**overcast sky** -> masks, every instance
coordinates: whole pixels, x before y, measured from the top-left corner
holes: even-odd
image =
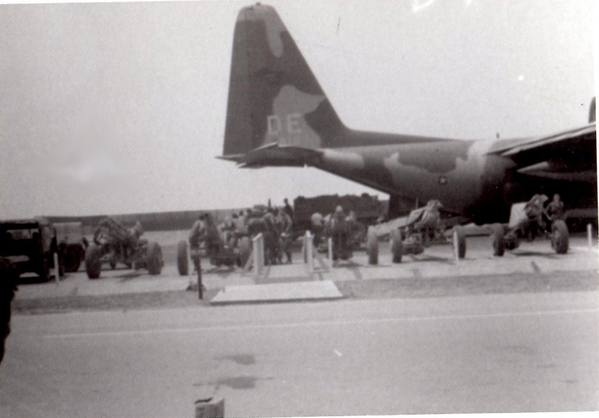
[[[80,215],[243,207],[272,200],[279,205],[285,196],[373,192],[366,188],[314,169],[267,168],[258,170],[238,170],[233,164],[214,158],[222,153],[233,31],[238,10],[250,2],[143,3],[0,5],[0,219],[43,215]],[[487,139],[541,135],[585,124],[594,90],[593,69],[596,12],[593,0],[460,0],[344,1],[272,1],[343,121],[352,128],[469,139]]]

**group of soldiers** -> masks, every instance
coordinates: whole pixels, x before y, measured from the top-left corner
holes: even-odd
[[[351,257],[352,250],[364,239],[366,228],[357,220],[357,216],[353,210],[346,216],[342,206],[337,206],[334,212],[324,217],[318,212],[313,214],[311,218],[311,231],[314,236],[314,243],[316,247],[324,246],[324,238],[332,238],[333,244],[333,260],[343,259],[347,259]]]
[[[259,234],[263,234],[264,242],[265,261],[266,265],[292,263],[291,243],[293,239],[293,209],[285,198],[285,205],[281,207],[273,207],[257,206],[226,217],[223,222],[217,224],[209,213],[202,213],[194,224],[189,234],[189,244],[192,249],[198,249],[203,242],[208,257],[216,255],[221,251],[236,248],[240,238],[246,236],[253,238]],[[357,219],[355,212],[351,210],[347,216],[342,206],[338,206],[334,212],[325,216],[319,213],[314,213],[311,218],[311,231],[314,237],[314,243],[317,248],[326,244],[325,238],[333,238],[333,259],[348,259],[351,255],[351,250],[364,239],[366,229]]]
[[[217,255],[221,251],[226,251],[237,247],[240,237],[247,236],[253,238],[262,233],[264,240],[265,261],[266,265],[275,264],[292,263],[292,256],[290,246],[293,236],[293,211],[286,201],[287,205],[281,208],[259,206],[227,216],[223,222],[217,225],[210,213],[202,213],[194,224],[189,234],[189,241],[191,249],[198,249],[202,242],[205,246],[206,252],[209,257]]]

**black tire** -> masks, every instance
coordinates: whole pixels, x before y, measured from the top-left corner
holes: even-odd
[[[240,267],[244,268],[250,256],[252,250],[252,246],[250,238],[246,236],[245,236],[240,239],[238,246],[239,248],[239,255]]]
[[[466,236],[463,227],[459,225],[455,225],[457,226],[454,226],[454,230],[457,234],[458,249],[458,258],[460,259],[464,259],[466,254]]]
[[[158,243],[154,242],[148,243],[146,258],[146,265],[148,272],[152,275],[160,275],[163,264],[162,250]]]
[[[187,241],[182,240],[178,242],[177,253],[177,265],[178,271],[181,276],[185,276],[189,274],[188,246]]]
[[[505,243],[504,230],[502,224],[492,224],[491,227],[492,235],[493,255],[500,257],[504,255],[505,249]]]
[[[64,271],[69,272],[76,272],[80,268],[81,262],[81,252],[80,248],[76,247],[67,247],[65,251],[63,259]]]
[[[59,273],[59,277],[61,278],[65,276],[65,269],[63,257],[60,255],[58,256],[59,270],[58,268]]]
[[[379,247],[378,242],[378,238],[374,229],[375,228],[369,227],[367,235],[367,241],[366,245],[368,256],[368,263],[371,265],[377,265],[378,263]]]
[[[102,265],[101,260],[101,247],[95,244],[90,244],[87,249],[85,255],[85,265],[87,276],[91,279],[95,279],[100,277]]]
[[[45,257],[44,257],[37,273],[38,273],[39,276],[41,281],[49,281],[51,278],[51,273],[50,264],[47,258]]]
[[[401,263],[403,254],[403,246],[402,235],[399,229],[393,229],[391,233],[391,243],[392,263]]]
[[[569,248],[569,234],[568,229],[566,223],[562,220],[555,220],[552,225],[552,245],[555,250],[557,254],[566,254]]]

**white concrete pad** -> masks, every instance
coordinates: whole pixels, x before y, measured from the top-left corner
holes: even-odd
[[[215,296],[210,303],[214,305],[240,303],[280,302],[287,301],[322,300],[338,299],[344,297],[332,281],[319,281],[317,282],[303,282],[283,283],[256,285],[230,286],[226,287]]]

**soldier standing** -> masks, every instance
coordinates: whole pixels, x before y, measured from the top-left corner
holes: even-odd
[[[535,194],[526,204],[524,208],[525,213],[529,221],[529,232],[528,230],[529,240],[533,239],[538,235],[539,231],[544,230],[543,215],[544,211],[543,206],[548,199],[546,195]]]
[[[269,207],[265,215],[263,215],[263,219],[266,226],[266,231],[263,232],[265,250],[266,264],[269,265],[277,264],[278,259],[279,239],[279,235],[276,226],[276,222],[275,211]]]
[[[545,210],[545,214],[550,223],[552,223],[556,220],[564,220],[565,216],[564,215],[564,205],[561,199],[559,194],[554,194],[552,201],[548,204]]]
[[[210,214],[206,213],[201,215],[197,221],[194,224],[190,233],[189,241],[191,248],[198,248],[201,242],[206,242],[206,251],[209,256],[215,255],[218,253],[219,241],[220,241],[217,227],[214,223]]]
[[[324,230],[324,226],[323,215],[318,212],[316,212],[311,215],[311,232],[314,237],[314,244],[317,248],[319,246],[322,240],[322,235]]]
[[[236,229],[239,234],[246,235],[248,234],[247,225],[247,217],[244,213],[243,211],[240,211],[235,221],[236,225]]]
[[[336,263],[339,258],[344,259],[348,258],[347,246],[348,232],[346,218],[342,206],[337,206],[335,211],[329,223],[329,228],[328,235],[333,238],[333,259]]]
[[[290,248],[293,231],[293,223],[287,212],[283,210],[279,210],[277,217],[277,224],[281,238],[280,243],[279,262],[283,263],[282,262],[282,258],[283,252],[286,256],[286,263],[291,265],[292,261],[292,257]]]
[[[198,218],[194,223],[190,231],[189,236],[189,243],[191,248],[198,248],[199,246],[199,241],[200,231],[202,230],[203,224],[204,214],[200,214]]]
[[[288,199],[286,198],[284,198],[284,207],[283,209],[292,220],[293,220],[294,213],[293,209],[289,203]]]

